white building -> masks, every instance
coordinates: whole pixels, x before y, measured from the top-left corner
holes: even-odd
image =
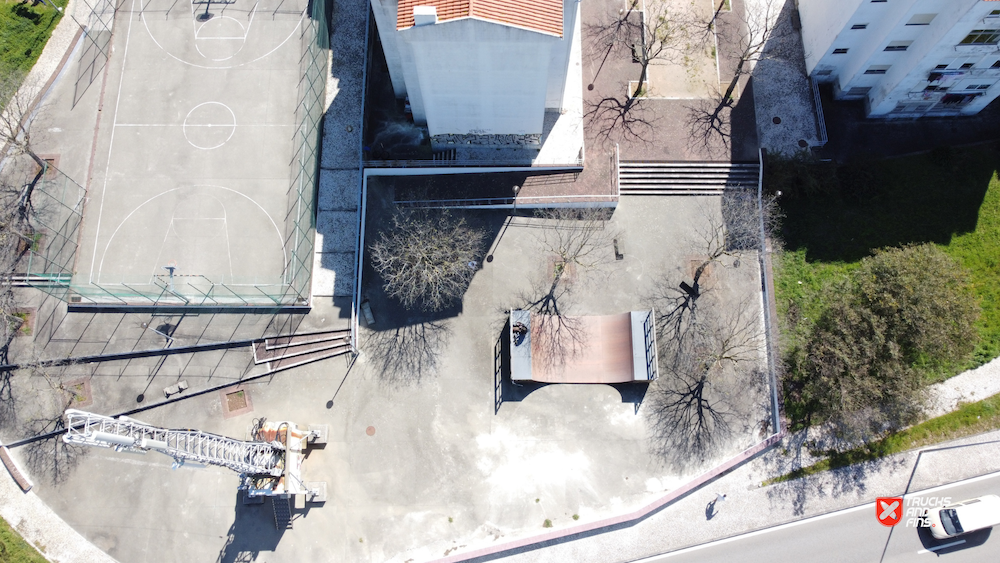
[[[444,135],[517,136],[521,144],[537,144],[543,131],[545,109],[561,111],[566,89],[572,42],[577,29],[578,0],[372,0],[372,7],[396,98],[408,97],[415,123],[427,126],[432,139]]]
[[[864,99],[870,117],[905,117],[967,115],[978,113],[1000,94],[1000,0],[797,0],[801,22],[807,73],[817,81],[832,83],[837,99]]]

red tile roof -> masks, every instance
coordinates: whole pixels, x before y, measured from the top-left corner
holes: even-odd
[[[400,0],[398,4],[397,23],[397,30],[409,28],[414,26],[413,8],[417,6],[432,6],[436,8],[438,22],[442,22],[471,17],[485,20],[500,24],[513,26],[562,37],[563,27],[563,0]]]

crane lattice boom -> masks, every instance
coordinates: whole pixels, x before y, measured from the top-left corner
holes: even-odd
[[[244,475],[259,475],[280,476],[283,471],[285,456],[284,445],[277,441],[244,441],[195,430],[172,430],[155,427],[124,416],[114,418],[71,409],[66,411],[67,432],[62,439],[68,443],[113,448],[118,451],[143,452],[153,450],[171,456],[179,464],[189,461],[199,463],[226,467]]]

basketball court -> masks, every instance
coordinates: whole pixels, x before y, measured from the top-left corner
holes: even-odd
[[[75,286],[96,285],[107,291],[148,294],[169,286],[169,293],[193,297],[209,288],[244,286],[272,294],[288,283],[286,269],[293,243],[286,243],[286,221],[291,201],[287,193],[296,169],[296,113],[307,0],[231,0],[223,2],[180,0],[122,0],[115,19],[113,47],[102,95],[102,114],[92,158],[92,170],[74,281]]]

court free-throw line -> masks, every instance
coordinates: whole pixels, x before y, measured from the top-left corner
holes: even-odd
[[[294,27],[285,39],[271,50],[250,61],[228,66],[209,66],[193,63],[180,58],[172,53],[162,45],[156,38],[150,29],[146,18],[142,18],[143,24],[151,40],[166,54],[179,62],[196,68],[211,69],[220,69],[222,70],[235,68],[256,62],[270,55],[279,49],[292,38],[302,25],[302,23],[306,16],[306,11],[302,12]]]

